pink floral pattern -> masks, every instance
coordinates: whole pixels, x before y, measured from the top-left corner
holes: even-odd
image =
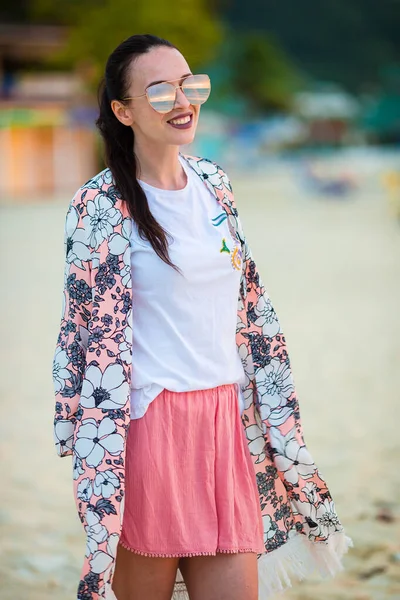
[[[111,589],[116,555],[123,519],[124,498],[125,446],[129,424],[129,394],[131,374],[132,305],[129,244],[131,221],[125,204],[114,187],[109,169],[105,169],[81,187],[70,202],[65,225],[65,272],[61,323],[53,361],[53,376],[56,399],[54,426],[54,438],[58,456],[73,456],[73,484],[76,507],[87,537],[86,551],[77,593],[77,600],[96,600],[100,598],[115,598]],[[289,546],[293,537],[306,539],[312,544],[327,547],[331,537],[340,535],[342,540],[337,555],[338,560],[352,542],[345,536],[329,490],[304,441],[298,402],[285,340],[278,318],[265,289],[242,228],[228,175],[215,163],[207,159],[183,155],[187,162],[196,172],[227,214],[232,243],[239,247],[242,273],[238,303],[236,336],[237,346],[246,374],[246,382],[243,388],[245,404],[242,420],[254,466],[264,524],[265,553],[257,557],[278,556],[279,549]]]

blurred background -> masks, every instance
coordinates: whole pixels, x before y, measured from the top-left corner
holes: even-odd
[[[74,599],[86,544],[73,500],[71,460],[56,457],[52,437],[53,399],[51,368],[59,324],[63,278],[63,230],[67,205],[76,190],[103,167],[101,145],[93,124],[97,114],[96,89],[109,53],[124,39],[135,33],[154,33],[170,40],[181,49],[193,71],[210,73],[212,94],[203,108],[194,144],[181,150],[213,159],[229,172],[246,235],[286,335],[300,401],[306,442],[330,487],[340,517],[355,546],[344,559],[345,571],[328,583],[312,579],[298,584],[285,595],[291,600],[372,600],[400,599],[400,437],[399,433],[400,375],[400,0],[311,0],[278,2],[274,0],[176,0],[171,4],[161,0],[17,0],[0,4],[0,230],[2,334],[0,338],[2,373],[0,380],[1,421],[0,600],[67,600]]]

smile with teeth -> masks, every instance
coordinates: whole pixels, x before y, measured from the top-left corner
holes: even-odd
[[[170,123],[179,125],[180,124],[184,124],[188,123],[191,119],[191,115],[188,115],[188,116],[178,119],[174,119],[169,121]]]

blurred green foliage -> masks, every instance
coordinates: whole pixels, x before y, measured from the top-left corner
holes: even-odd
[[[362,92],[366,86],[377,84],[380,79],[380,70],[387,64],[400,64],[400,0],[292,0],[279,1],[275,0],[252,0],[248,3],[241,0],[227,0],[221,8],[221,13],[234,30],[240,32],[256,31],[262,34],[276,36],[284,50],[300,68],[318,80],[339,82],[351,91]]]
[[[181,50],[193,70],[201,69],[212,72],[215,65],[219,67],[213,79],[212,105],[219,105],[233,97],[246,99],[250,111],[289,108],[292,93],[301,80],[297,71],[273,37],[257,32],[236,32],[227,28],[215,12],[217,5],[211,9],[209,0],[175,0],[173,5],[159,0],[60,0],[31,0],[31,19],[37,22],[68,25],[69,33],[67,46],[62,53],[50,58],[54,66],[66,68],[75,67],[83,71],[85,79],[93,90],[97,85],[109,55],[120,42],[136,33],[153,33],[169,40]]]
[[[243,33],[235,33],[230,43],[231,48],[230,61],[232,72],[232,84],[235,91],[240,94],[244,94],[255,110],[261,111],[279,109],[289,109],[293,93],[300,87],[303,77],[273,38],[264,33],[256,32],[247,32]]]
[[[173,5],[162,0],[86,0],[31,0],[31,18],[37,22],[69,25],[68,44],[64,51],[51,59],[53,64],[63,67],[83,65],[86,70],[88,85],[96,85],[103,72],[105,63],[109,55],[120,42],[134,34],[151,33],[167,39],[177,46],[184,55],[193,69],[205,61],[212,60],[225,33],[223,24],[211,12],[205,0],[175,0]]]
[[[207,105],[215,110],[232,116],[237,115],[263,113],[267,111],[284,110],[290,109],[293,93],[299,90],[306,81],[306,76],[296,68],[273,37],[259,33],[245,33],[230,31],[219,48],[216,58],[210,64],[205,64],[200,68],[210,74],[213,86],[212,93]]]
[[[303,72],[320,81],[334,81],[357,93],[367,93],[381,86],[381,69],[390,64],[400,64],[400,0],[301,0],[286,0],[282,2],[275,0],[188,0],[177,0],[173,3],[164,3],[159,0],[110,1],[106,0],[15,0],[0,5],[0,18],[2,22],[62,24],[73,27],[69,55],[64,57],[64,65],[94,55],[98,64],[102,63],[106,55],[123,39],[133,33],[153,32],[169,39],[179,46],[196,69],[197,61],[212,60],[219,41],[233,37],[240,45],[239,35],[251,33],[280,41],[278,48],[285,51],[285,64],[293,63]],[[221,21],[230,29],[228,37]],[[282,98],[282,91],[274,92]]]

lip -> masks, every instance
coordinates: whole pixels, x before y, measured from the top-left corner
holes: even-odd
[[[187,113],[182,113],[171,118],[166,122],[168,122],[172,120],[183,118],[187,116],[193,116],[193,112],[185,112]]]

